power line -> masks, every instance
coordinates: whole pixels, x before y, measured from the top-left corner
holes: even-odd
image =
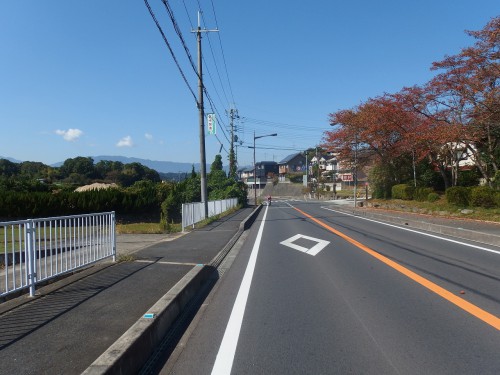
[[[193,70],[200,80],[200,78],[197,69],[192,56],[187,46],[181,30],[176,20],[174,13],[167,0],[161,0],[165,7],[169,16],[175,31],[179,38]],[[222,118],[211,98],[204,84],[203,86],[203,90],[209,101],[211,105],[212,111],[214,111],[214,108],[221,122],[225,125],[222,121]],[[229,143],[229,139],[225,133],[223,127],[221,127],[222,132],[223,131],[224,135]]]
[[[194,60],[186,43],[181,30],[177,22],[173,11],[168,1],[166,0],[161,0],[168,14],[174,29],[178,36],[192,68],[199,80],[200,78]],[[185,75],[174,53],[172,48],[165,35],[148,1],[149,0],[144,0],[147,7],[171,54],[177,66],[197,105],[199,104],[194,91],[189,84]],[[222,125],[219,128],[228,142],[230,142],[229,138],[224,128],[227,126],[209,93],[205,85],[203,85],[203,90],[210,104],[212,111],[217,114],[219,121]],[[209,70],[207,69],[210,77],[220,101],[222,101],[217,91],[217,89]],[[185,1],[183,1],[186,12],[190,23],[193,29],[193,25],[186,6]],[[215,64],[216,64],[214,53],[209,38],[209,42]],[[219,73],[218,72],[220,83],[225,95],[225,93]],[[227,151],[220,139],[216,137],[225,150]]]
[[[148,0],[144,0],[146,6],[147,6],[148,10],[156,25],[163,38],[164,41],[167,46],[174,61],[184,81],[192,95],[196,103],[198,103],[198,101],[195,94],[188,81],[176,57],[170,44],[167,39],[165,34],[162,29],[150,5],[149,4]]]
[[[207,35],[208,43],[209,41],[209,46],[214,63],[215,68],[217,73],[217,75],[221,84],[222,91],[224,95],[226,101],[229,106],[229,101],[223,85],[222,81],[215,56],[212,46],[210,37],[211,36]],[[204,24],[206,24],[205,18],[203,12],[201,12],[201,16]],[[198,5],[201,7],[199,0],[198,1]],[[216,24],[216,29],[218,29],[218,27]]]
[[[206,64],[205,59],[203,56],[202,59],[204,63],[205,69],[207,72],[211,81],[217,96],[222,104],[222,102],[223,102],[217,89],[217,87],[214,81],[210,70],[208,66],[208,64]],[[194,29],[193,23],[189,14],[189,12],[186,5],[185,0],[183,0],[184,8],[190,24],[191,25],[191,29]],[[209,37],[209,35],[206,36]],[[203,14],[202,17],[203,19]],[[209,41],[210,43],[210,38]]]
[[[222,91],[226,101],[227,105],[230,106],[230,102],[228,99],[224,86],[223,81],[220,74],[219,69],[211,41],[210,36],[208,36],[208,41],[215,67]],[[218,34],[221,51],[226,73],[227,80],[233,102],[234,104],[234,96],[232,92],[232,89],[227,71],[227,67],[220,37],[220,33],[216,33]],[[214,17],[216,24],[216,28],[219,29],[218,25],[217,16],[216,18],[215,8],[212,0],[212,9]],[[200,12],[204,23],[206,24],[205,17],[203,12]],[[201,11],[201,4],[199,0],[197,0],[198,6]],[[223,101],[219,97],[219,100]],[[215,88],[215,84],[212,82],[214,85]]]
[[[167,0],[161,0],[165,7],[170,18],[175,31],[179,38],[188,58],[192,68],[196,75],[198,75],[197,69],[192,56],[185,42],[182,32],[177,23],[172,9],[169,4]]]
[[[235,101],[232,89],[232,86],[229,77],[226,60],[225,57],[224,50],[222,46],[222,42],[221,38],[220,33],[218,35],[219,43],[224,64],[227,80],[233,104],[235,104]],[[212,8],[216,25],[217,28],[219,29],[217,18],[214,5],[212,0],[211,0]]]
[[[264,120],[255,119],[247,117],[242,117],[243,121],[245,122],[257,124],[272,127],[291,129],[305,131],[324,131],[332,129],[330,126],[324,128],[320,127],[314,127],[306,125],[295,125],[286,123],[282,123]]]

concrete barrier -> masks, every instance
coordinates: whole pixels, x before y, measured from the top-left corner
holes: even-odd
[[[156,346],[159,345],[164,335],[183,309],[203,285],[213,271],[213,267],[199,265],[190,270],[182,279],[148,310],[147,314],[142,317],[82,373],[87,375],[108,374],[137,374],[152,354]]]

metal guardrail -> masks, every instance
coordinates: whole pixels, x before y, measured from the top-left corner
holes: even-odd
[[[35,286],[41,282],[68,273],[96,262],[111,257],[116,261],[115,212],[106,212],[72,216],[56,217],[4,222],[0,222],[0,298],[7,295],[20,290],[29,288],[30,297],[35,295]]]
[[[187,227],[191,225],[194,229],[195,224],[205,219],[204,208],[204,204],[200,202],[194,203],[188,203],[182,204],[182,232]],[[208,201],[208,218],[224,212],[228,210],[237,206],[238,202],[238,198],[232,198],[224,200]]]

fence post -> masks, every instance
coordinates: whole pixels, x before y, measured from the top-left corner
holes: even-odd
[[[185,217],[184,202],[181,206],[181,224],[182,232],[184,232],[185,226]]]
[[[36,274],[35,261],[35,248],[34,243],[35,233],[35,225],[33,220],[27,220],[26,225],[25,253],[26,260],[28,264],[27,276],[27,280],[29,288],[30,297],[34,297],[35,295]]]
[[[117,247],[116,238],[116,220],[115,211],[112,211],[111,214],[111,219],[112,221],[111,226],[112,236],[113,256],[113,262],[116,262]]]

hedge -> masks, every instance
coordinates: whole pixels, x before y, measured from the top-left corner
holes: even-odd
[[[414,196],[415,191],[415,187],[405,184],[397,184],[399,185],[394,185],[391,190],[392,198],[395,199],[412,200]]]
[[[470,198],[470,205],[474,207],[492,208],[496,206],[496,192],[488,186],[479,186],[471,189]]]
[[[428,202],[435,202],[439,200],[440,198],[439,194],[435,193],[436,192],[432,192],[428,194],[427,199]]]
[[[434,192],[432,188],[428,187],[420,187],[415,189],[413,197],[416,201],[420,201],[422,202],[428,200],[429,200],[429,195]]]
[[[159,211],[160,204],[156,201],[155,197],[147,194],[141,194],[113,189],[106,190],[95,190],[83,192],[60,192],[56,193],[44,192],[3,192],[0,195],[0,217],[8,219],[20,219],[72,215],[95,212],[114,211],[118,213],[125,213],[148,212],[155,209]]]
[[[465,206],[463,207],[469,206],[470,202],[470,189],[464,187],[457,186],[446,189],[446,199],[449,204],[453,204],[459,206]]]

